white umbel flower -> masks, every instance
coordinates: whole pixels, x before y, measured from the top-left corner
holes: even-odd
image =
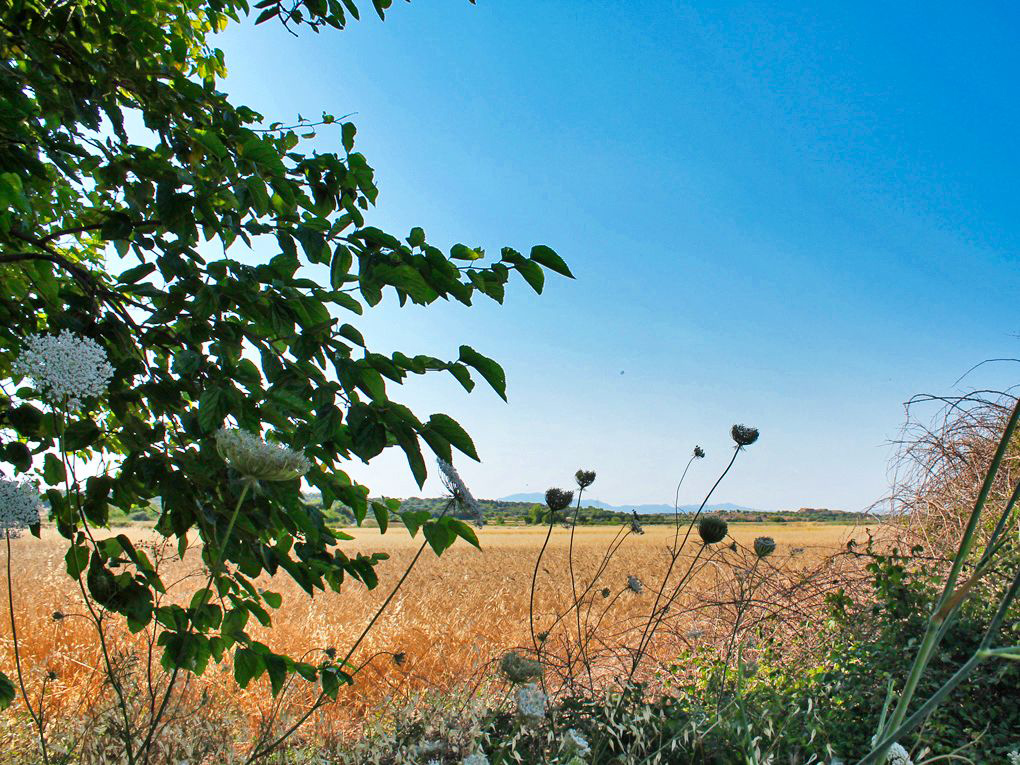
[[[41,505],[40,498],[35,488],[29,484],[0,477],[0,531],[17,533],[22,529],[26,529],[40,522],[40,513]]]
[[[489,760],[483,752],[476,752],[469,755],[462,760],[462,765],[489,765]]]
[[[567,755],[573,755],[580,758],[587,757],[590,753],[590,746],[586,739],[575,729],[571,728],[566,731],[561,741],[561,752]]]
[[[456,501],[466,508],[474,517],[477,525],[481,525],[483,518],[482,508],[458,473],[456,468],[450,463],[438,458],[437,462],[441,472],[441,478],[445,487],[452,494]]]
[[[53,405],[66,407],[70,411],[80,410],[84,399],[98,397],[106,391],[114,371],[103,348],[91,339],[66,330],[56,335],[33,334],[26,338],[23,349],[13,364],[12,371],[17,376],[31,378],[41,396]]]
[[[1020,765],[1020,751],[1015,750],[1007,754],[1007,758],[1010,765]]]
[[[903,746],[898,743],[893,743],[888,750],[886,762],[890,765],[914,765],[910,757],[908,752]]]
[[[527,720],[538,720],[544,717],[546,708],[547,696],[536,684],[532,683],[524,686],[519,689],[516,694],[517,707],[519,715]]]
[[[263,481],[285,481],[300,477],[311,469],[311,463],[302,453],[278,444],[268,443],[255,435],[244,430],[224,428],[217,432],[216,437],[217,450],[226,463],[247,478]]]

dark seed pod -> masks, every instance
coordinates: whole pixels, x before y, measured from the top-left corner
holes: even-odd
[[[698,526],[698,532],[700,536],[705,544],[713,544],[719,542],[724,539],[728,531],[728,524],[723,520],[715,516],[706,516],[701,519]]]
[[[564,490],[557,488],[550,488],[545,495],[546,504],[552,512],[559,512],[569,506],[573,499],[573,492]]]
[[[583,489],[588,487],[593,484],[596,477],[595,471],[578,470],[575,474],[575,479],[579,488]]]
[[[760,431],[756,428],[740,424],[732,426],[731,432],[731,436],[735,443],[740,447],[749,446],[758,440]]]
[[[754,551],[759,558],[765,558],[772,554],[776,548],[776,542],[770,537],[757,537],[754,542]]]
[[[693,457],[700,459],[705,457],[706,453],[704,449],[699,446],[694,446]]]

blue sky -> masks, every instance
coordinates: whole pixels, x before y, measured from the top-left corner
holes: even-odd
[[[290,36],[274,24],[233,26],[218,38],[231,71],[224,88],[271,119],[355,112],[359,147],[376,170],[381,195],[371,223],[400,235],[421,224],[434,244],[518,248],[548,243],[567,260],[578,279],[550,278],[540,298],[518,280],[502,308],[484,298],[470,311],[456,304],[400,310],[390,299],[359,322],[375,350],[422,352],[453,358],[462,342],[498,359],[508,372],[509,405],[485,389],[467,396],[451,378],[419,379],[392,393],[422,414],[445,411],[471,431],[484,462],[458,461],[459,469],[478,496],[491,497],[567,484],[579,466],[599,471],[592,496],[614,503],[666,502],[695,443],[708,450],[683,499],[696,500],[729,458],[728,426],[745,421],[763,432],[716,495],[718,499],[769,509],[808,506],[862,509],[887,492],[890,446],[903,422],[903,402],[916,392],[949,393],[960,375],[981,359],[1017,355],[1020,144],[1019,49],[1014,43],[1020,14],[1004,3],[966,6],[827,4],[810,10],[775,3],[559,2],[423,1],[395,5],[383,24],[369,11],[346,31]],[[398,450],[368,465],[352,464],[350,473],[383,495],[439,494],[434,478],[419,492]],[[965,383],[1004,386],[1009,367],[987,366]],[[319,146],[338,149],[339,135],[324,132]]]

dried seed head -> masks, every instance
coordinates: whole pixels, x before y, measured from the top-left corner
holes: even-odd
[[[693,454],[694,458],[700,459],[705,457],[706,453],[704,449],[699,445],[694,446]]]
[[[540,662],[522,657],[514,651],[510,651],[503,656],[500,662],[500,668],[507,679],[516,684],[524,684],[541,677],[543,673],[543,668]]]
[[[630,532],[641,535],[645,533],[642,527],[636,510],[634,510],[632,516],[630,523]]]
[[[65,616],[61,611],[57,610],[52,613],[52,620],[56,621],[64,620]]]
[[[628,578],[627,587],[636,594],[642,594],[643,590],[643,584],[637,576],[629,575]]]
[[[395,664],[399,667],[404,665],[406,661],[406,653],[401,651],[393,654],[393,660]]]
[[[595,471],[578,470],[575,474],[575,479],[577,484],[580,489],[586,488],[593,484],[596,477]]]
[[[728,531],[728,523],[717,516],[706,516],[699,521],[698,530],[700,536],[705,544],[713,544],[719,542],[724,539]]]
[[[611,593],[610,588],[608,587],[604,587],[601,591],[601,596],[605,599],[609,597]]]
[[[776,543],[772,538],[763,536],[755,539],[754,544],[754,551],[759,558],[765,558],[772,554],[776,548]]]
[[[738,447],[748,446],[756,442],[759,437],[759,429],[741,424],[732,425],[731,436]]]
[[[550,510],[555,513],[564,509],[570,505],[573,499],[573,492],[564,490],[557,488],[550,488],[545,495],[546,503]]]

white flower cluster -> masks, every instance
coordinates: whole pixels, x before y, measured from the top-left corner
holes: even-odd
[[[21,529],[25,529],[40,522],[40,513],[41,505],[39,496],[36,490],[29,484],[0,477],[0,531],[17,533]]]
[[[545,716],[547,696],[536,684],[532,683],[522,687],[516,692],[517,709],[520,716],[528,720],[539,720]]]
[[[633,575],[629,575],[627,585],[629,589],[633,592],[640,595],[643,591],[643,585],[639,578]]]
[[[456,469],[451,463],[439,459],[437,460],[441,473],[441,478],[444,484],[458,502],[464,506],[474,517],[477,524],[481,525],[483,517],[482,508],[460,476]]]
[[[888,750],[886,762],[890,765],[914,765],[910,757],[908,752],[903,746],[898,743],[893,743]]]
[[[571,728],[566,731],[561,742],[561,751],[565,754],[581,758],[587,757],[590,753],[590,746],[586,739],[575,729]]]
[[[486,755],[482,752],[476,752],[469,755],[462,760],[462,765],[489,765],[489,761]]]
[[[264,481],[285,481],[300,477],[311,469],[311,463],[303,454],[282,445],[269,443],[244,430],[224,428],[217,432],[216,437],[217,450],[226,463],[247,478]]]
[[[100,396],[106,391],[114,371],[103,348],[91,339],[65,330],[56,335],[30,335],[25,341],[23,349],[13,364],[12,371],[17,376],[30,378],[41,395],[53,405],[64,406],[71,412],[80,409],[84,399]]]
[[[1009,762],[1009,765],[1020,765],[1020,750],[1015,750],[1007,754],[1007,758]]]

